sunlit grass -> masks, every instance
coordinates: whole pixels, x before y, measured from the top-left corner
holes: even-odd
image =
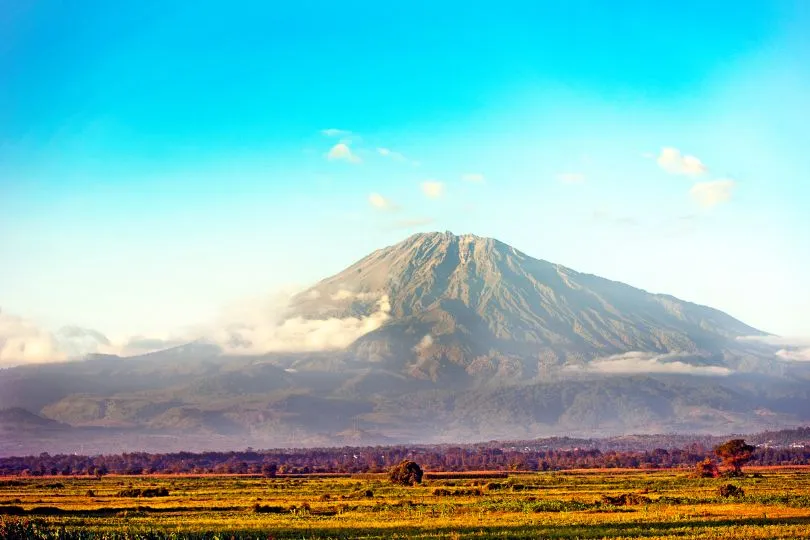
[[[718,495],[718,487],[729,480],[696,479],[681,471],[580,472],[523,474],[502,478],[470,478],[429,480],[417,487],[393,486],[381,476],[362,476],[354,478],[326,478],[174,477],[34,478],[22,478],[22,485],[0,483],[0,509],[14,507],[52,525],[70,530],[187,533],[229,531],[275,538],[635,538],[810,538],[810,474],[804,471],[769,470],[760,478],[751,476],[732,481],[744,489],[745,497],[727,500]],[[170,494],[165,497],[138,498],[119,496],[125,489],[165,487]],[[602,496],[616,496],[627,492],[644,496],[641,504],[615,507],[605,503]],[[255,513],[256,504],[270,512]],[[478,489],[481,495],[468,495]]]

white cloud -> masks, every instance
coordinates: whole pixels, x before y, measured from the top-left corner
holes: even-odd
[[[769,345],[792,347],[810,347],[810,337],[787,336],[765,335],[755,335],[753,336],[741,336],[736,338],[738,341],[757,342]]]
[[[697,176],[707,172],[707,167],[698,158],[690,155],[682,155],[679,149],[668,147],[664,147],[656,160],[660,167],[671,174],[691,176]]]
[[[405,162],[407,160],[404,155],[398,152],[393,151],[387,148],[377,148],[377,152],[381,155],[392,159],[396,161]]]
[[[586,179],[584,174],[580,173],[570,172],[565,173],[557,174],[557,180],[564,183],[569,184],[576,184],[583,183]]]
[[[333,301],[350,300],[356,300],[367,301],[380,298],[380,294],[372,292],[354,292],[347,289],[340,289],[335,293],[331,294],[330,297]]]
[[[691,356],[685,353],[670,353],[662,354],[636,351],[596,359],[583,366],[566,366],[567,370],[609,374],[658,373],[683,374],[713,376],[725,376],[730,374],[732,370],[719,366],[707,366],[690,364],[678,359]]]
[[[32,322],[17,316],[0,312],[0,364],[7,365],[61,361],[68,360],[67,354],[61,349],[57,340],[53,334],[41,328]]]
[[[352,135],[351,131],[344,130],[332,128],[321,130],[322,134],[328,137],[346,137]]]
[[[407,163],[411,165],[416,166],[420,165],[420,162],[408,158],[403,154],[399,152],[394,151],[388,148],[380,147],[376,149],[378,154],[385,157],[397,162],[403,163]]]
[[[730,200],[736,183],[730,179],[719,179],[711,181],[695,183],[690,190],[690,194],[697,204],[705,208],[710,208]]]
[[[810,362],[810,337],[788,337],[768,335],[769,336],[748,336],[738,337],[737,340],[741,341],[759,343],[780,348],[774,354],[782,360],[804,362]]]
[[[418,344],[413,347],[413,352],[420,353],[432,346],[434,342],[433,337],[429,334],[425,334]]]
[[[398,206],[389,199],[377,193],[371,193],[368,198],[369,204],[376,209],[388,211],[397,210]]]
[[[485,179],[484,175],[480,173],[466,173],[462,175],[462,180],[467,182],[476,183],[484,183]]]
[[[278,320],[279,311],[268,311],[256,313],[241,320],[237,320],[214,332],[213,339],[227,352],[235,354],[260,354],[270,352],[296,352],[334,350],[345,348],[360,337],[381,327],[390,317],[391,306],[387,295],[383,295],[376,303],[374,311],[365,316],[321,319],[306,319],[300,316]]]
[[[429,198],[433,199],[437,199],[443,196],[444,192],[444,183],[437,181],[429,180],[421,183],[421,188],[424,194]]]
[[[357,155],[353,153],[351,149],[347,143],[341,142],[334,145],[327,154],[327,158],[330,160],[342,160],[356,164],[362,161]]]
[[[194,339],[190,337],[173,337],[169,336],[157,337],[131,336],[112,341],[98,331],[74,326],[66,326],[55,332],[50,332],[20,317],[0,312],[0,365],[18,365],[36,363],[59,362],[80,359],[93,353],[123,356],[134,356],[181,345]]]
[[[781,349],[775,353],[777,356],[785,360],[793,361],[806,362],[810,362],[810,347],[806,348],[796,349]]]

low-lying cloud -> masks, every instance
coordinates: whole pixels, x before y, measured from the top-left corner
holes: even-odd
[[[60,347],[59,342],[53,334],[41,328],[34,323],[23,318],[0,311],[0,365],[10,365],[62,361],[67,360],[68,356]]]
[[[181,345],[196,339],[190,336],[160,337],[132,336],[116,340],[110,339],[102,333],[95,330],[76,326],[65,326],[53,332],[40,327],[31,321],[18,316],[0,312],[0,365],[7,366],[80,360],[91,354],[103,354],[121,356],[136,356]]]
[[[360,337],[381,327],[390,317],[391,306],[387,295],[383,295],[373,306],[374,310],[369,315],[342,318],[332,317],[324,319],[309,319],[297,316],[277,321],[273,312],[260,313],[257,317],[233,322],[213,333],[212,339],[227,352],[233,354],[260,354],[270,352],[307,352],[333,350],[345,348]],[[348,292],[341,294],[339,290],[335,295],[347,300],[352,294]]]
[[[566,366],[567,370],[593,373],[612,374],[654,373],[671,374],[683,374],[707,376],[726,376],[732,373],[730,369],[720,366],[708,366],[691,364],[681,360],[693,355],[682,353],[668,353],[662,354],[638,351],[634,351],[596,359],[585,365],[576,365]]]
[[[757,343],[780,348],[773,353],[779,358],[786,361],[803,362],[810,362],[810,338],[806,337],[788,337],[768,335],[769,336],[746,336],[738,337],[737,340],[746,342]]]

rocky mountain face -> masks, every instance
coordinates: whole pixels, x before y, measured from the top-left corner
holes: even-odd
[[[14,418],[27,418],[26,426],[0,453],[30,451],[88,451],[157,450],[381,443],[415,441],[463,441],[544,436],[562,434],[590,436],[634,432],[709,431],[738,432],[799,424],[810,419],[810,369],[804,364],[780,361],[769,346],[736,338],[765,334],[715,309],[648,292],[531,257],[494,239],[448,233],[417,234],[398,244],[379,250],[294,297],[271,331],[239,333],[238,329],[216,345],[205,340],[138,357],[97,356],[79,362],[0,369],[0,409],[16,407],[41,415],[49,432],[31,434],[37,424],[19,410],[1,417],[7,433],[14,433]],[[272,336],[265,353],[257,336]]]
[[[417,234],[396,245],[377,251],[338,274],[323,281],[294,298],[290,315],[308,318],[368,316],[378,310],[381,297],[390,305],[385,324],[359,338],[350,348],[358,360],[376,362],[412,375],[435,380],[443,375],[457,379],[461,371],[465,376],[522,380],[547,375],[556,368],[582,366],[595,359],[637,351],[662,354],[675,353],[701,365],[725,365],[725,354],[739,349],[736,337],[765,334],[721,312],[665,295],[653,294],[622,284],[531,257],[497,240],[469,235],[458,236],[448,233]]]

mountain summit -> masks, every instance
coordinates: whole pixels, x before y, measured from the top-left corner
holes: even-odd
[[[298,295],[292,303],[291,315],[306,318],[369,316],[380,311],[379,299],[386,299],[383,324],[352,343],[351,350],[361,359],[386,363],[390,368],[402,363],[411,375],[435,379],[445,374],[458,378],[460,369],[470,376],[534,377],[555,368],[581,366],[599,358],[634,352],[681,355],[695,358],[702,364],[721,363],[723,353],[736,347],[735,337],[764,334],[720,311],[587,274],[529,256],[497,240],[470,235],[435,232],[416,234],[393,246],[378,250],[336,275],[326,279]]]

